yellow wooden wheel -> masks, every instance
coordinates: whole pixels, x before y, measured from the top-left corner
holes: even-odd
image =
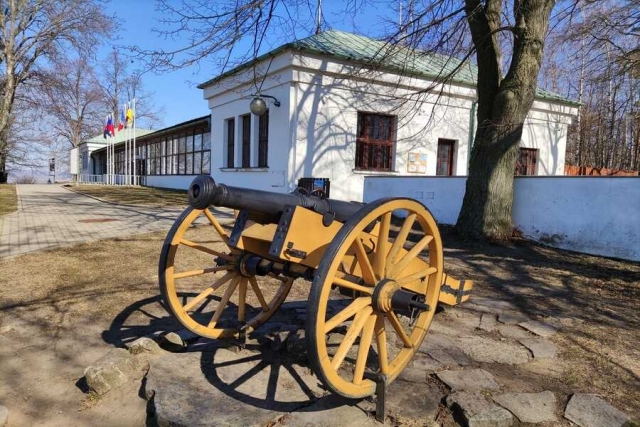
[[[288,295],[293,279],[281,276],[265,277],[250,275],[240,268],[243,254],[227,245],[228,235],[210,211],[187,208],[175,222],[164,241],[159,264],[159,286],[167,309],[184,327],[201,336],[214,339],[237,336],[241,330],[249,333],[272,316]]]
[[[366,206],[346,222],[324,254],[313,281],[309,301],[309,315],[306,333],[308,353],[314,370],[324,384],[332,391],[348,398],[359,398],[371,395],[375,392],[375,382],[370,378],[384,375],[389,384],[397,377],[413,357],[429,329],[438,301],[443,271],[443,254],[441,238],[435,220],[427,209],[415,200],[398,198],[380,200]]]

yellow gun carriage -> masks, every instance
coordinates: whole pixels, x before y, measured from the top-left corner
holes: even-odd
[[[436,222],[424,205],[410,198],[381,199],[368,204],[339,201],[297,191],[288,195],[216,184],[210,176],[199,176],[192,182],[188,193],[190,206],[179,217],[168,234],[163,246],[159,266],[159,285],[166,307],[185,328],[200,336],[214,339],[246,336],[274,315],[289,293],[296,278],[312,282],[307,303],[305,334],[308,356],[315,373],[328,389],[347,398],[359,398],[373,395],[382,377],[385,384],[392,382],[408,364],[419,348],[429,328],[439,302],[454,305],[466,300],[472,287],[472,281],[459,281],[445,275],[442,242]],[[229,234],[210,211],[211,205],[239,210],[233,229]],[[209,228],[214,236],[199,240],[190,236],[202,235],[204,228]],[[205,223],[205,227],[194,227],[196,222]]]

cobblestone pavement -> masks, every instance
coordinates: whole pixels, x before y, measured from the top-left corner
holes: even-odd
[[[18,211],[0,218],[0,258],[10,257],[30,252],[75,244],[88,241],[168,229],[182,210],[178,208],[158,208],[125,206],[107,203],[75,193],[57,185],[18,185]]]

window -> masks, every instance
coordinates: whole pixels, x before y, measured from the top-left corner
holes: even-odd
[[[242,121],[242,168],[248,168],[251,166],[250,161],[250,156],[251,148],[250,150],[251,134],[251,115],[245,115],[241,117]]]
[[[536,175],[536,167],[538,155],[538,149],[523,148],[519,148],[519,154],[518,159],[516,165],[515,175],[521,175],[525,176],[530,175]]]
[[[259,117],[258,144],[258,167],[268,167],[268,143],[269,121],[269,109],[263,115]]]
[[[230,168],[234,168],[234,162],[235,140],[235,119],[231,118],[231,119],[226,120],[226,127],[227,149],[227,161],[226,166]]]
[[[453,169],[455,146],[455,140],[439,139],[438,140],[437,159],[436,171],[436,175],[441,176],[453,176]]]
[[[393,154],[395,134],[395,124],[396,120],[395,116],[384,115],[358,112],[355,168],[362,170],[370,170],[389,171],[393,170]]]
[[[211,143],[210,132],[204,133],[202,129],[198,129],[185,133],[177,134],[160,139],[147,142],[141,152],[144,163],[138,172],[142,174],[153,175],[188,175],[205,173],[210,174]]]

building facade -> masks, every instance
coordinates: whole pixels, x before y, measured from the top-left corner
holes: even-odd
[[[286,45],[200,85],[211,112],[212,175],[216,180],[230,185],[285,192],[293,191],[301,177],[328,178],[331,183],[331,197],[347,200],[362,200],[364,177],[368,175],[431,175],[458,176],[467,174],[469,155],[474,136],[476,111],[475,68],[452,59],[386,45],[382,42],[340,31],[328,31],[323,33]],[[576,113],[576,103],[540,89],[525,124],[516,174],[525,175],[563,175],[567,127]],[[257,88],[270,109],[264,116],[251,115],[249,107]],[[435,77],[455,68],[459,70],[445,84],[439,83]]]

